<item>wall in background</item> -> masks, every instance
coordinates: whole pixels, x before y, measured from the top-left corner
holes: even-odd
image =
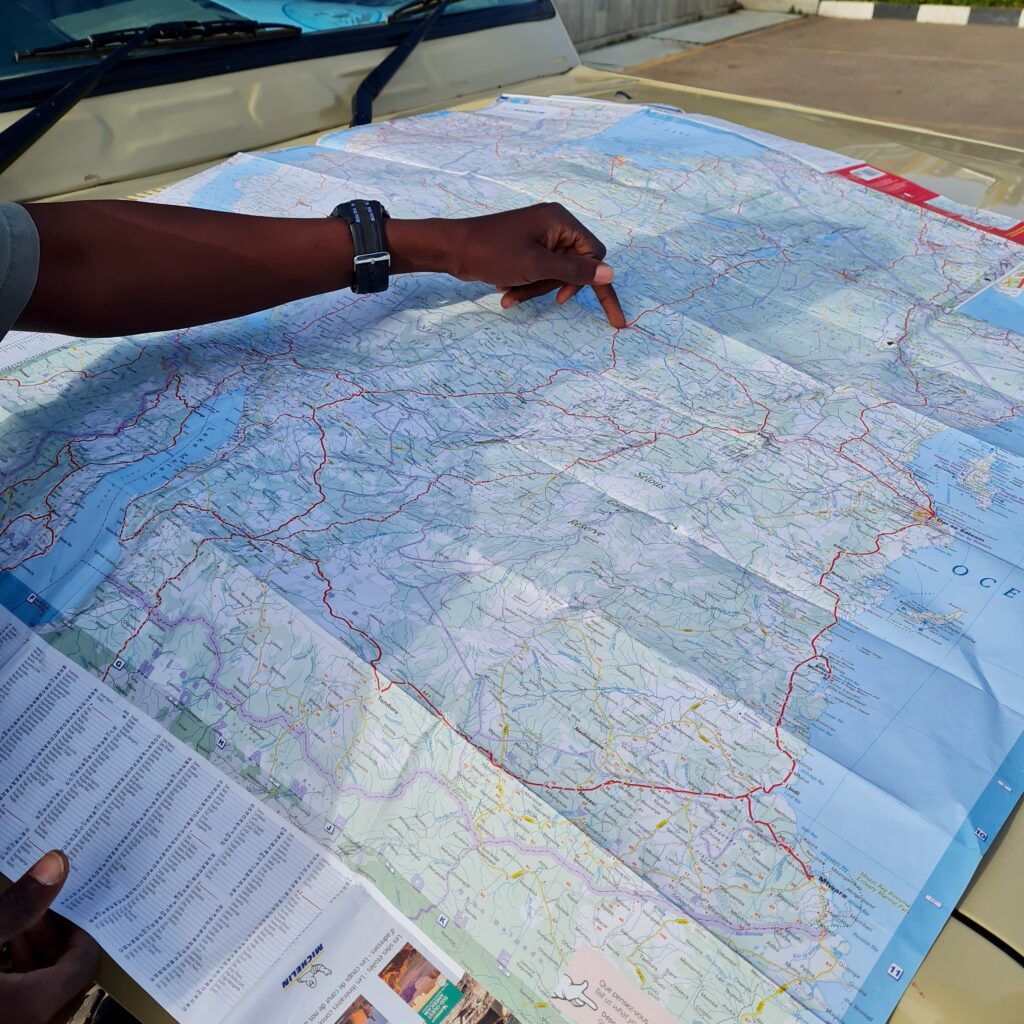
[[[738,5],[733,0],[553,0],[571,37],[581,51],[606,43],[653,32],[670,26],[729,11]]]

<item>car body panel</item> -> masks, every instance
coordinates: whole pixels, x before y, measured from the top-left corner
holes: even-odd
[[[960,913],[1007,945],[1024,961],[1024,829],[1024,805],[1019,805],[1011,819],[996,838],[991,851],[978,870],[959,906]],[[1022,982],[1020,1012],[1017,1020],[1024,1020],[1024,982]]]
[[[32,200],[171,171],[179,178],[235,152],[266,147],[308,133],[318,133],[350,123],[352,96],[361,81],[390,51],[385,48],[245,70],[91,97],[78,104],[0,177],[0,200]],[[416,109],[446,107],[455,98],[514,87],[516,83],[568,70],[578,62],[576,51],[557,16],[424,41],[413,52],[375,103],[375,114],[388,116]],[[0,131],[24,114],[25,110],[0,112]],[[116,190],[122,195],[136,190],[127,185]]]
[[[945,926],[890,1019],[890,1024],[1020,1024],[1024,1010],[1024,968],[966,925],[952,918]]]

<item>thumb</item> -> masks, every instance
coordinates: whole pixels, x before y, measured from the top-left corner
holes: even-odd
[[[565,283],[583,286],[595,284],[609,284],[612,280],[615,274],[609,265],[595,258],[583,256],[547,252],[541,263],[537,279],[552,279]]]
[[[50,851],[38,860],[23,876],[0,895],[0,946],[28,929],[44,915],[60,891],[67,877],[69,865],[65,854],[60,851]]]

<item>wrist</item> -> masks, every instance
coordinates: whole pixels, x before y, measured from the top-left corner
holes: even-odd
[[[391,257],[391,274],[426,272],[440,272],[453,274],[455,270],[455,254],[457,250],[455,221],[438,218],[407,220],[389,218],[384,225],[385,237]]]

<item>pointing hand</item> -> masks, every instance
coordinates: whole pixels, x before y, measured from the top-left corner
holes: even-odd
[[[568,975],[562,975],[558,984],[552,996],[553,999],[559,999],[570,1002],[574,1006],[579,1008],[588,1007],[596,1011],[599,1006],[586,994],[589,982],[585,980],[576,984]]]
[[[563,305],[585,287],[592,287],[611,326],[622,329],[627,323],[612,284],[613,268],[603,262],[607,248],[593,233],[559,203],[544,203],[500,213],[463,219],[407,221],[391,220],[386,223],[387,238],[393,250],[392,271],[440,270],[465,281],[481,281],[495,286],[503,293],[501,304],[506,309],[523,301],[557,290],[556,301]]]

